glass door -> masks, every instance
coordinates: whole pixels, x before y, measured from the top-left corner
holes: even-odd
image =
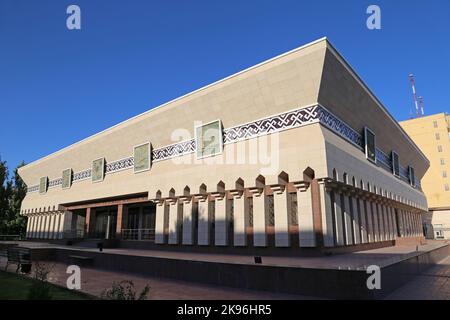
[[[95,219],[95,233],[94,237],[102,239],[111,239],[115,238],[116,230],[117,208],[113,207],[115,208],[99,209],[96,210]]]

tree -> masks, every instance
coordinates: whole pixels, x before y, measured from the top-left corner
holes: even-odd
[[[18,173],[19,168],[25,165],[25,163],[23,160],[19,165],[14,171],[13,183],[11,197],[10,195],[9,207],[10,209],[8,223],[8,230],[10,234],[21,234],[25,233],[26,229],[26,218],[20,214],[21,204],[26,194],[26,186],[21,178]]]
[[[20,215],[20,210],[22,201],[26,194],[26,186],[25,184],[18,174],[18,168],[26,164],[23,162],[15,169],[13,178],[9,180],[9,172],[6,161],[2,161],[0,160],[0,234],[23,234],[26,230],[26,218]]]
[[[0,161],[0,233],[5,233],[10,211],[9,204],[9,200],[11,196],[12,191],[12,187],[11,182],[8,178],[9,178],[9,174],[7,165],[5,161]]]

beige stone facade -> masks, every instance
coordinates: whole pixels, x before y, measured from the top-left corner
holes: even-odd
[[[327,247],[349,246],[394,240],[398,237],[420,236],[422,232],[420,215],[427,210],[427,203],[419,184],[429,165],[428,160],[368,88],[326,39],[320,39],[167,103],[21,168],[18,172],[30,188],[22,205],[22,214],[29,216],[27,234],[29,238],[63,238],[89,235],[93,230],[102,231],[102,237],[152,241],[161,245],[256,247]],[[196,149],[200,144],[194,128],[216,121],[220,122],[222,139],[218,154],[200,159],[196,157]],[[151,168],[135,172],[135,146],[151,143]],[[376,164],[366,158],[365,127],[376,136]],[[97,159],[104,159],[104,178],[93,183],[93,161]],[[394,150],[400,156],[400,173],[398,177],[392,174],[390,153]],[[62,173],[69,168],[73,171],[70,188],[62,188]],[[39,189],[39,181],[48,176],[48,183]]]
[[[450,239],[450,138],[450,117],[446,112],[408,120],[400,123],[403,128],[424,153],[430,161],[430,167],[422,179],[422,187],[430,208],[429,214],[425,215],[424,223],[425,227],[428,231],[428,236],[438,239]]]

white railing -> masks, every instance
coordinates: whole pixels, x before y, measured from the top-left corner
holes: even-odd
[[[155,229],[122,229],[122,240],[141,240],[154,241],[155,237]]]

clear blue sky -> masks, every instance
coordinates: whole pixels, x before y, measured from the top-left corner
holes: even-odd
[[[398,120],[407,119],[413,104],[408,76],[411,72],[415,74],[418,94],[423,96],[427,114],[448,111],[450,106],[450,0],[415,1],[411,0],[366,1],[360,0],[326,1],[204,0],[152,1],[124,0],[38,0],[0,0],[0,156],[13,168],[23,159],[28,163],[165,102],[284,52],[326,35]],[[74,3],[81,7],[82,30],[70,32],[66,27],[66,7]],[[382,15],[382,29],[371,31],[366,28],[366,8],[371,4],[380,5]]]

